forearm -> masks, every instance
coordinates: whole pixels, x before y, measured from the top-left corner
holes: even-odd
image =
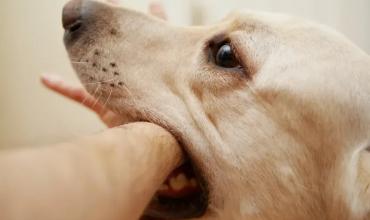
[[[140,123],[121,127],[71,143],[51,147],[0,153],[0,219],[14,220],[19,219],[25,220],[30,219],[46,220],[57,219],[79,220],[84,219],[137,219],[140,215],[152,196],[173,168],[180,163],[182,155],[181,150],[172,136],[161,128],[153,125]]]

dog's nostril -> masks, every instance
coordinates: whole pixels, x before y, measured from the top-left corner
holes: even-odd
[[[82,0],[72,0],[66,4],[63,10],[62,22],[63,24],[64,29],[72,32],[76,31],[81,28],[82,24],[81,15],[81,10]]]
[[[74,32],[80,29],[82,25],[82,22],[81,21],[77,21],[77,22],[71,25],[68,29],[70,32]]]

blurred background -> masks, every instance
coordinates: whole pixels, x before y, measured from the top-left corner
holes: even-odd
[[[24,0],[1,0],[0,5],[0,114],[0,147],[47,144],[65,140],[98,131],[104,128],[96,116],[77,104],[70,101],[43,88],[39,82],[39,76],[43,73],[57,73],[67,80],[79,84],[70,65],[62,42],[63,32],[61,24],[61,12],[66,0],[40,0],[36,1]],[[243,8],[292,14],[332,26],[343,33],[368,53],[370,53],[370,0],[162,0],[171,22],[179,25],[206,24],[217,22],[231,10]],[[142,11],[146,11],[149,0],[124,0],[122,4]]]

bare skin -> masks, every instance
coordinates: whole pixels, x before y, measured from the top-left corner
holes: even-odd
[[[182,154],[181,149],[170,133],[158,126],[147,123],[133,123],[72,142],[37,148],[29,148],[11,151],[0,151],[0,219],[15,220],[19,219],[26,220],[36,219],[40,220],[59,219],[79,220],[86,219],[94,220],[103,219],[109,220],[130,219],[139,219],[154,193],[169,174],[181,161]]]

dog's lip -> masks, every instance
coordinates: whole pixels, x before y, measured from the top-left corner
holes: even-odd
[[[134,121],[150,122],[162,127],[168,131],[173,135],[180,145],[187,156],[187,163],[190,163],[201,190],[201,194],[196,198],[191,199],[192,203],[187,209],[183,210],[171,210],[172,212],[166,210],[165,208],[161,208],[160,204],[158,204],[158,198],[155,196],[145,212],[144,219],[147,217],[151,218],[160,219],[182,219],[195,218],[203,216],[206,212],[208,208],[209,200],[209,187],[203,172],[200,167],[193,158],[193,155],[189,151],[188,144],[189,144],[184,134],[173,126],[166,122],[161,120],[155,120],[158,118],[149,116],[144,118],[143,117]],[[175,205],[172,206],[176,209]]]

